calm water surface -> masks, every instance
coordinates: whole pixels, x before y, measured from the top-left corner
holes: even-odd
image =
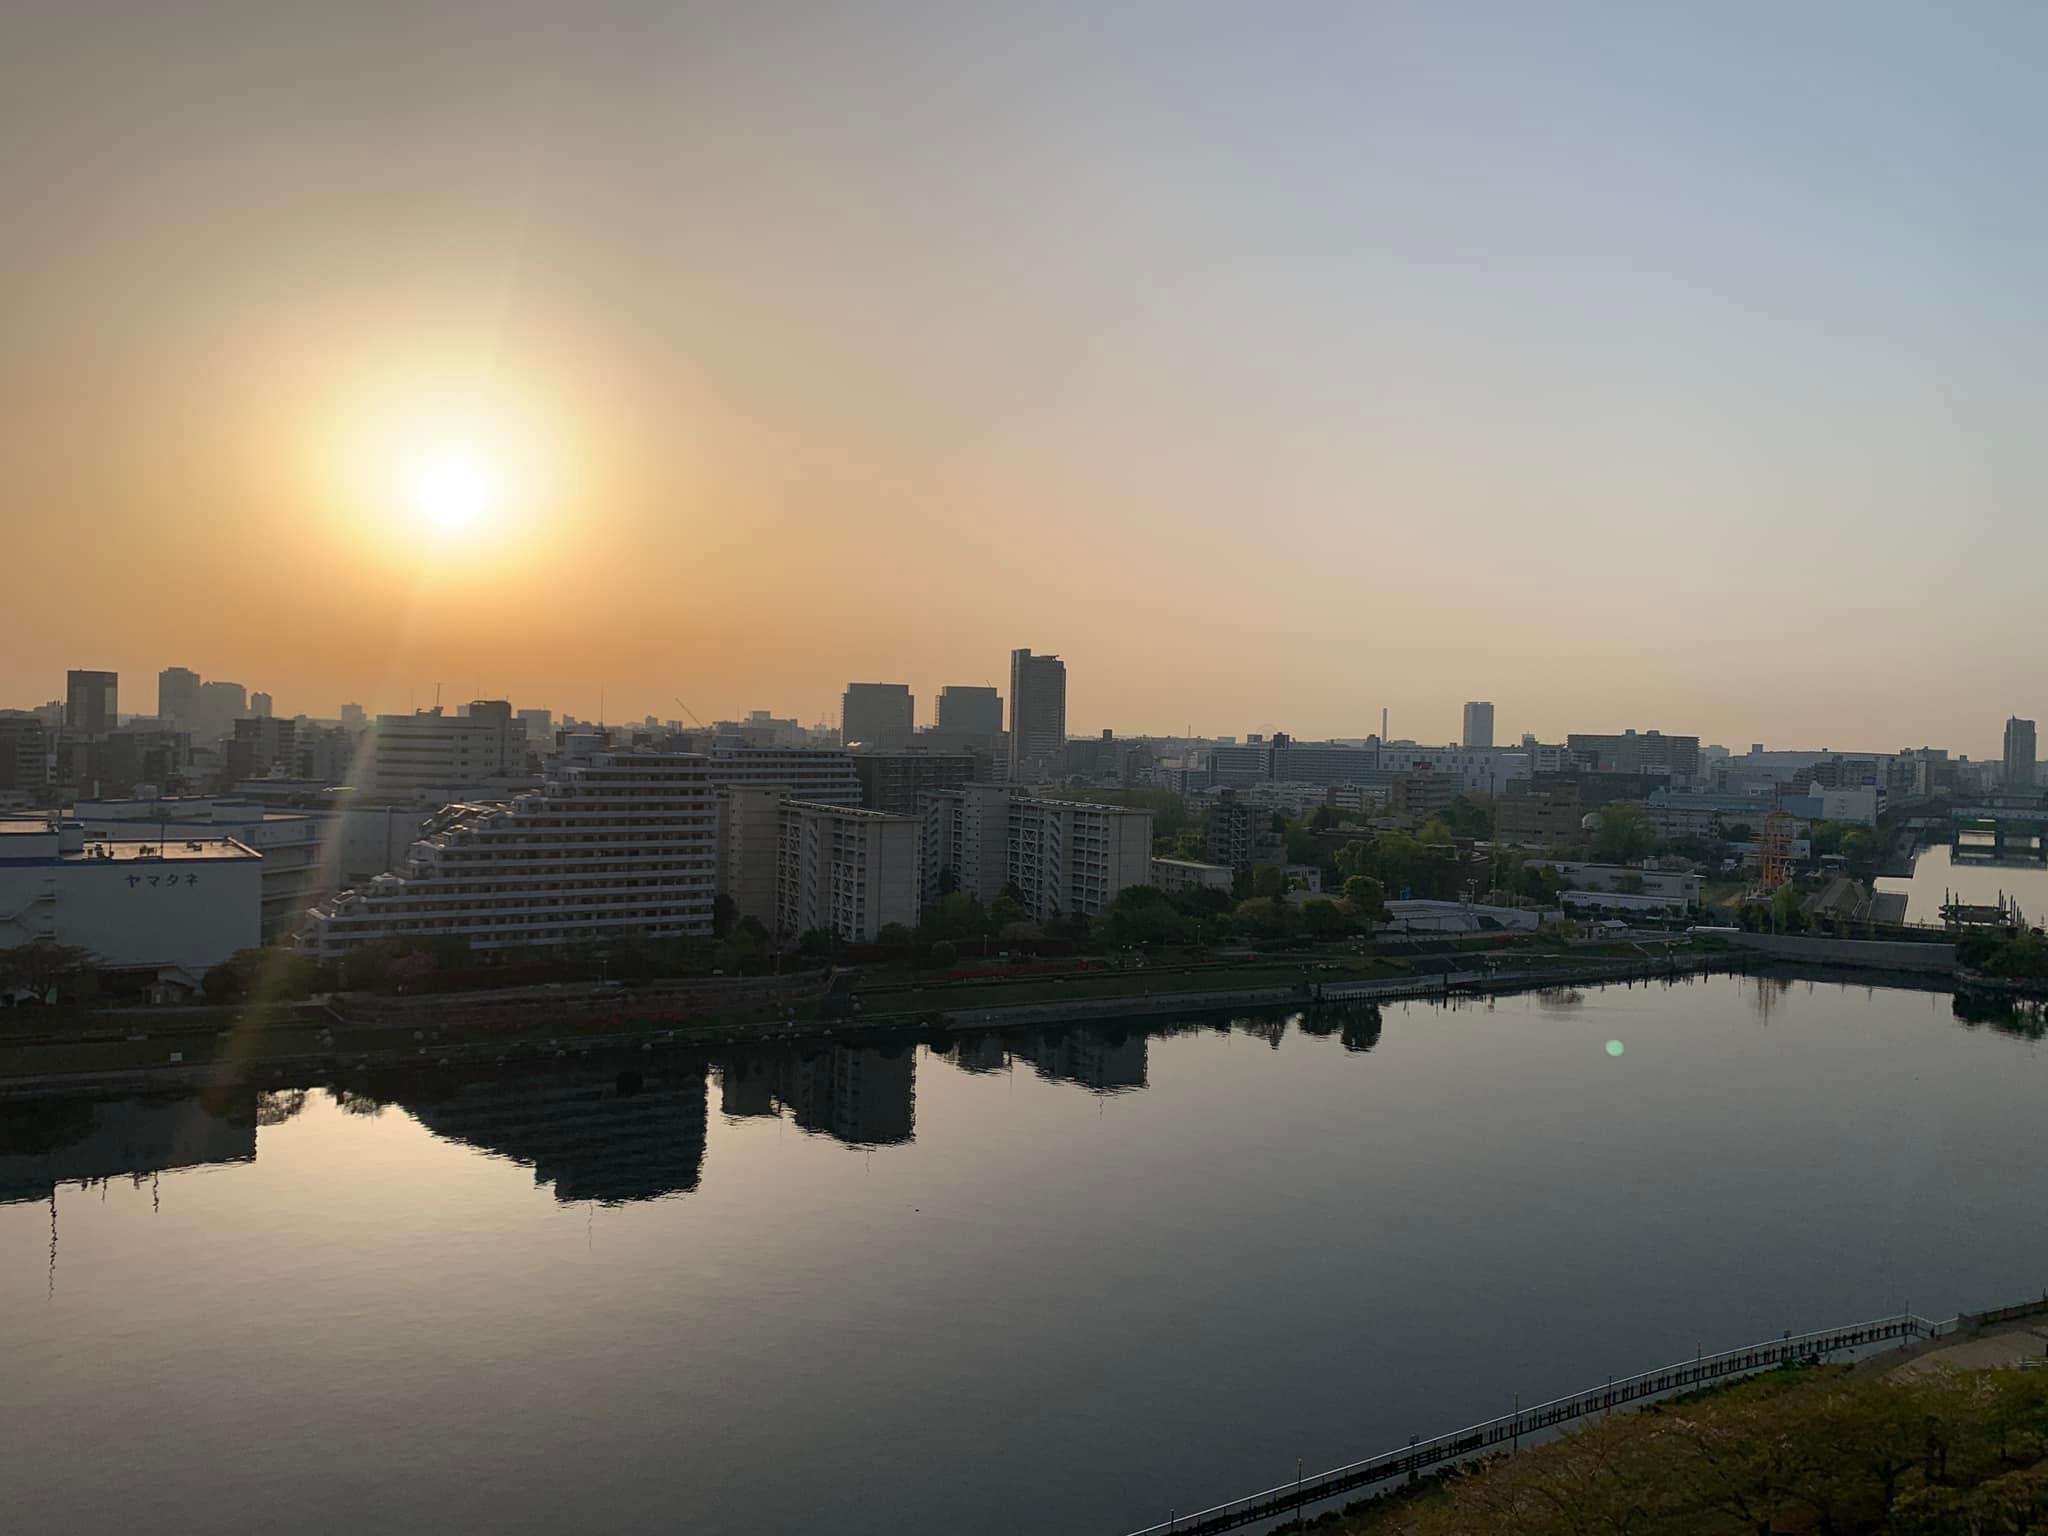
[[[1389,1009],[1380,1025],[1318,1035],[1296,1023],[960,1040],[949,1050],[814,1049],[688,1064],[645,1058],[637,1085],[612,1066],[559,1076],[351,1083],[351,1091],[0,1110],[0,1491],[8,1531],[509,1530],[1114,1532],[1316,1467],[1681,1355],[1904,1307],[1936,1314],[2036,1294],[2048,1280],[2040,1188],[2048,1066],[2033,1039],[1957,1021],[1947,994],[1721,978],[1700,983]]]
[[[1908,897],[1907,920],[1914,923],[1939,924],[1941,905],[1949,893],[1964,902],[1991,905],[2002,895],[2016,899],[2026,919],[2037,926],[2048,919],[2048,867],[2038,862],[1995,863],[1967,860],[1954,864],[1949,846],[1937,845],[1920,850],[1910,878],[1886,877],[1876,881],[1879,890],[1906,892]]]

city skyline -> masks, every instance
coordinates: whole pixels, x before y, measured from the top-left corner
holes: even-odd
[[[698,14],[503,4],[386,21],[366,12],[244,6],[240,25],[193,26],[174,4],[103,22],[92,5],[37,10],[10,31],[0,118],[24,152],[0,168],[11,205],[39,210],[8,247],[0,289],[11,556],[46,577],[15,592],[0,697],[40,703],[71,666],[142,675],[174,663],[271,689],[284,713],[429,704],[434,683],[595,716],[758,708],[828,719],[849,676],[997,685],[1017,644],[1072,658],[1074,731],[1364,734],[1387,706],[1403,735],[1454,737],[1461,698],[1502,699],[1503,735],[1654,720],[1713,739],[1890,745],[1933,738],[1990,756],[2004,715],[2042,713],[2010,628],[2048,551],[2031,499],[2042,472],[2039,266],[2048,231],[2030,186],[2048,115],[2029,76],[2048,18],[1992,7],[1963,28],[1905,10],[1728,8],[1700,18],[1589,6],[1255,16],[1205,6],[967,14],[932,5]],[[1971,569],[1967,601],[1927,565],[1928,531]]]

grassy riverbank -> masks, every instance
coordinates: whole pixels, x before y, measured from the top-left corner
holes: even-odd
[[[1601,978],[1603,968],[1659,964],[1633,945],[1614,952],[1591,945],[1551,954],[1496,943],[1468,950],[1442,950],[1398,957],[1343,946],[1226,960],[1153,954],[1140,963],[957,978],[887,972],[867,978],[816,971],[779,976],[401,995],[341,994],[307,1003],[261,1002],[187,1008],[11,1010],[0,1016],[0,1088],[95,1075],[282,1066],[517,1054],[647,1038],[714,1043],[750,1035],[819,1036],[843,1031],[1014,1022],[1038,1026],[1128,1002],[1134,1014],[1159,1011],[1184,996],[1193,1007],[1266,1006],[1309,998],[1317,987],[1370,981],[1427,992],[1445,970],[1478,976],[1494,965],[1524,986]]]
[[[1812,1536],[1976,1536],[2048,1530],[2048,1370],[1875,1371],[1835,1367],[1784,1371],[1724,1389],[1609,1418],[1549,1444],[1490,1461],[1413,1493],[1312,1522],[1310,1528],[1351,1536]]]

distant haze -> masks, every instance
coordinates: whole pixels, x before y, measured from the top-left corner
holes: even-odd
[[[2048,198],[2048,10],[2021,5],[1028,4],[204,4],[29,0],[0,30],[0,498],[7,578],[0,704],[59,696],[66,666],[117,668],[125,710],[153,708],[156,670],[175,663],[272,691],[282,714],[497,696],[581,714],[726,716],[751,707],[829,720],[849,679],[909,682],[923,724],[943,683],[1006,683],[1012,646],[1066,658],[1073,730],[1368,733],[1454,738],[1465,698],[1495,700],[1498,737],[1651,726],[1728,742],[1886,749],[1925,741],[1992,756],[2007,713],[2048,716],[2037,613],[2048,568]],[[403,507],[406,467],[454,442],[490,484],[485,515],[428,521]]]

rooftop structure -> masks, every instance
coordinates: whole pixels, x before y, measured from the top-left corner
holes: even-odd
[[[45,817],[0,820],[0,948],[44,939],[89,951],[104,968],[115,969],[176,968],[197,982],[207,968],[259,942],[261,857],[240,841],[218,836],[175,839],[90,837],[79,824]]]

